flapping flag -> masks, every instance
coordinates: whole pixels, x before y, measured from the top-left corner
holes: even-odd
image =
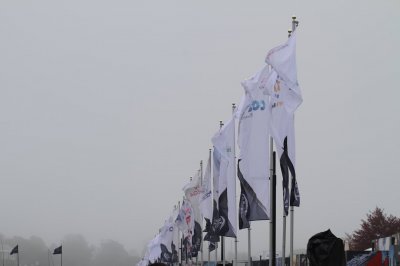
[[[171,264],[178,261],[178,255],[175,244],[174,245],[173,239],[175,235],[176,231],[176,227],[175,223],[168,220],[164,225],[160,233],[160,247],[161,251],[160,258],[161,262]]]
[[[211,175],[211,154],[210,154],[206,167],[202,184],[202,190],[200,198],[200,210],[206,222],[206,227],[204,231],[208,232],[211,225],[213,211],[212,206]]]
[[[18,245],[17,245],[11,250],[10,255],[17,254],[19,253]]]
[[[212,159],[213,164],[212,165],[213,170],[212,181],[213,185],[212,202],[212,220],[210,225],[204,238],[204,240],[209,241],[213,243],[219,242],[219,234],[221,222],[219,211],[218,201],[219,197],[219,173],[221,156],[218,150],[214,149]]]
[[[285,214],[288,215],[289,206],[300,206],[300,196],[296,179],[295,162],[295,144],[294,121],[294,112],[302,102],[302,96],[300,88],[298,84],[296,62],[296,31],[294,31],[286,43],[270,50],[266,58],[266,62],[271,65],[273,74],[276,82],[270,83],[266,88],[271,97],[271,123],[272,133],[278,152],[283,180],[283,197]],[[289,200],[289,172],[292,177],[291,183],[290,202]]]
[[[183,236],[184,248],[188,251],[188,255],[191,257],[192,252],[193,235],[195,230],[195,226],[194,211],[192,207],[191,203],[188,199],[184,199],[180,210],[178,215],[176,219],[176,223],[180,231],[181,230],[183,234]]]
[[[216,165],[219,165],[218,174],[219,172],[218,185],[218,193],[219,191],[218,203],[219,219],[220,221],[217,235],[229,237],[236,237],[237,232],[236,217],[236,188],[235,165],[234,145],[235,145],[234,139],[235,129],[235,120],[233,116],[214,136],[212,140],[215,149],[219,155],[216,159],[220,158]]]
[[[53,252],[54,255],[58,254],[62,254],[62,246],[58,246],[60,247],[55,248]]]
[[[200,209],[200,202],[202,193],[201,176],[201,172],[197,171],[193,178],[191,182],[190,182],[183,188],[185,195],[187,199],[191,204],[193,210],[194,226],[192,233],[192,240],[190,252],[191,257],[197,257],[198,253],[201,248],[201,244],[202,238],[201,240],[202,231],[201,227],[202,223],[202,219]]]
[[[238,110],[239,122],[238,142],[240,150],[238,165],[238,176],[241,188],[241,192],[239,206],[239,229],[249,228],[249,221],[269,219],[270,215],[269,196],[269,174],[270,164],[269,146],[270,124],[269,98],[264,89],[269,80],[269,74],[268,65],[251,77],[241,83],[245,91],[245,95]]]
[[[178,210],[174,209],[170,215],[165,221],[164,224],[155,238],[151,240],[147,247],[146,254],[141,263],[160,261],[167,264],[171,264],[178,261],[178,254],[175,245],[173,241],[176,235],[177,231],[177,226],[175,222],[178,214]]]

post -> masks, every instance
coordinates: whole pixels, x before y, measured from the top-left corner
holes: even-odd
[[[225,266],[224,254],[225,250],[224,243],[224,238],[225,237],[221,236],[221,260],[223,264],[223,266]],[[224,125],[222,121],[220,121],[220,130],[223,126]]]
[[[177,237],[177,241],[176,243],[178,255],[178,262],[177,262],[179,266],[181,263],[181,257],[182,253],[178,251],[181,250],[181,246],[179,249],[180,243],[180,232],[178,228]],[[180,208],[180,201],[178,201],[178,214],[179,216]]]
[[[17,257],[17,266],[19,266],[20,265],[19,260],[19,252],[18,250]]]
[[[225,266],[225,253],[224,255],[225,251],[225,237],[223,236],[221,236],[221,259],[223,266]]]
[[[251,225],[249,221],[249,223],[250,225],[248,229],[248,266],[251,266]]]
[[[269,240],[270,238],[269,257],[269,265],[271,266],[275,266],[276,262],[276,194],[276,182],[274,179],[275,171],[274,167],[275,161],[275,154],[273,151],[273,140],[271,136],[270,138],[269,144],[270,156],[270,231],[270,235]]]
[[[216,242],[215,245],[216,245],[215,250],[215,265],[219,264],[218,263],[218,245],[217,247],[218,243],[217,245],[218,242]]]
[[[234,160],[234,171],[235,189],[235,200],[236,198],[236,175],[237,177],[236,168],[236,148],[235,150],[236,142],[236,131],[234,131],[234,144],[233,148]],[[237,266],[237,247],[238,243],[237,236],[236,234],[235,240],[235,257],[233,266]],[[235,103],[232,103],[232,115],[235,115],[235,112],[236,108]],[[235,232],[236,233],[237,235],[237,232]],[[236,127],[235,128],[236,130]]]
[[[60,255],[61,255],[60,257],[61,261],[61,266],[62,266],[62,254],[63,253],[62,251]]]
[[[203,253],[203,231],[201,228],[201,247],[200,245],[201,258],[200,265],[203,265],[203,258],[204,260]],[[202,188],[203,182],[203,162],[201,159],[200,164],[200,184]],[[201,215],[201,227],[203,227],[203,215]]]
[[[286,250],[285,252],[286,240],[286,215],[284,210],[283,212],[283,223],[282,240],[282,260],[281,265],[285,265],[285,254]]]
[[[209,163],[211,168],[210,169],[212,172],[211,162],[212,164],[212,149],[209,149]],[[208,266],[209,264],[211,259],[210,252],[210,243],[211,243],[209,240],[208,245]],[[212,204],[211,208],[213,208],[213,197],[212,199],[211,206]],[[212,175],[210,172],[210,176],[212,177]],[[210,222],[212,222],[211,220]]]
[[[275,255],[274,248],[275,243],[274,242],[274,226],[275,228],[274,221],[275,217],[274,216],[274,208],[275,210],[274,201],[274,197],[273,199],[274,193],[273,172],[273,165],[274,163],[273,158],[274,142],[271,136],[269,139],[269,149],[270,163],[269,170],[270,168],[269,181],[269,203],[270,209],[269,226],[269,265],[271,266],[275,265],[273,263]]]
[[[210,262],[210,250],[208,246],[208,266]]]
[[[293,252],[294,226],[294,206],[290,206],[290,266],[294,266],[294,262],[293,260],[294,256]],[[299,23],[296,19],[296,16],[292,16],[292,32],[294,32]],[[291,179],[293,179],[293,176],[291,176]],[[290,182],[291,184],[293,183],[291,182]]]

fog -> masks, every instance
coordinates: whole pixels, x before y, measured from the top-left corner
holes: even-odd
[[[134,251],[127,251],[123,245],[116,241],[112,240],[108,240],[104,241],[97,246],[88,243],[82,235],[75,234],[65,236],[62,240],[62,255],[63,265],[76,266],[130,266],[135,265],[140,260],[140,256]],[[0,239],[3,251],[0,260],[0,265],[6,265],[8,266],[17,265],[17,254],[9,255],[12,248],[18,245],[19,249],[19,258],[21,266],[56,266],[61,264],[61,255],[53,255],[54,249],[61,243],[48,245],[38,236],[32,236],[28,238],[18,237],[20,236],[6,237],[0,234]]]

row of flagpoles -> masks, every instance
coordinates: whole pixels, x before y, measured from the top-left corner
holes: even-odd
[[[275,265],[276,248],[275,243],[276,219],[275,186],[275,154],[273,150],[273,142],[275,145],[282,175],[283,201],[283,227],[282,260],[285,256],[286,216],[291,214],[290,237],[290,261],[293,265],[293,226],[294,206],[300,206],[300,197],[296,177],[295,166],[294,113],[303,100],[297,80],[296,57],[296,27],[298,23],[293,16],[292,29],[289,33],[289,38],[285,43],[270,50],[265,59],[266,64],[256,74],[242,82],[244,94],[238,108],[234,104],[232,117],[224,123],[220,122],[220,129],[211,139],[214,149],[210,150],[204,174],[202,161],[199,169],[189,183],[183,187],[184,195],[181,206],[179,202],[154,239],[148,244],[146,255],[138,265],[143,266],[155,261],[159,261],[170,264],[180,262],[176,245],[180,242],[181,262],[196,258],[197,264],[199,251],[203,263],[203,240],[209,241],[208,261],[210,261],[210,251],[217,247],[217,242],[221,242],[221,260],[225,266],[224,249],[224,237],[235,238],[235,266],[237,265],[237,229],[248,229],[248,265],[251,265],[251,221],[270,220],[270,265]],[[240,183],[240,194],[238,208],[236,200],[236,176]],[[240,152],[237,161],[235,147],[237,142]],[[204,218],[206,226],[202,227]],[[239,136],[236,141],[236,130]]]
[[[20,264],[20,250],[18,245],[17,245],[11,250],[10,255],[12,255],[16,254],[17,262],[17,266],[21,265]],[[58,246],[60,247],[55,248],[53,252],[53,255],[60,255],[60,261],[61,259],[60,265],[62,266],[62,246]],[[4,258],[4,255],[3,256]]]

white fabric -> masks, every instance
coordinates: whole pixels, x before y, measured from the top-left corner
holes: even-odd
[[[276,71],[278,75],[297,96],[300,97],[300,101],[296,107],[296,105],[292,106],[290,111],[293,112],[301,102],[301,93],[297,78],[296,53],[296,32],[295,30],[285,44],[277,46],[269,51],[266,58],[266,62]]]
[[[200,201],[202,193],[201,177],[201,173],[199,169],[192,178],[192,181],[188,183],[188,184],[184,186],[183,190],[185,194],[186,198],[191,204],[193,212],[194,221],[196,221],[201,227],[202,223],[202,219],[200,209]],[[192,232],[194,235],[194,230]]]
[[[284,150],[284,140],[287,139],[287,154],[295,170],[295,142],[294,119],[294,112],[299,107],[302,102],[302,96],[300,88],[298,84],[296,62],[296,30],[285,44],[276,47],[270,50],[266,58],[266,62],[270,64],[275,77],[271,81],[265,88],[267,92],[271,97],[271,125],[273,137],[280,159]],[[290,203],[298,207],[300,203],[300,196],[298,190],[296,178],[294,180],[295,189],[292,188],[292,196],[295,200]],[[288,198],[285,199],[285,209],[287,213]],[[285,195],[288,193],[284,190]]]
[[[233,236],[231,234],[237,235],[237,227],[236,194],[235,158],[234,150],[235,140],[235,120],[233,116],[228,122],[226,122],[219,132],[216,133],[212,139],[212,142],[214,146],[218,151],[221,156],[219,171],[218,186],[218,190],[220,194],[225,190],[227,190],[227,201],[229,226],[230,226],[228,234],[227,236]]]
[[[211,183],[211,156],[209,156],[204,174],[204,176],[202,184],[202,189],[200,199],[200,210],[204,218],[209,219],[207,220],[212,221],[212,216],[213,212],[212,205],[212,193],[211,188],[212,190]]]
[[[269,166],[270,162],[269,151],[270,121],[269,100],[267,92],[265,88],[270,81],[270,74],[267,66],[266,66],[258,72],[252,77],[242,82],[245,93],[244,99],[241,105],[240,112],[238,143],[240,150],[239,160],[241,158],[240,169],[244,178],[256,194],[257,198],[261,203],[261,207],[268,217],[270,217],[269,190]],[[249,220],[253,220],[251,216]],[[254,206],[250,206],[252,209]]]

